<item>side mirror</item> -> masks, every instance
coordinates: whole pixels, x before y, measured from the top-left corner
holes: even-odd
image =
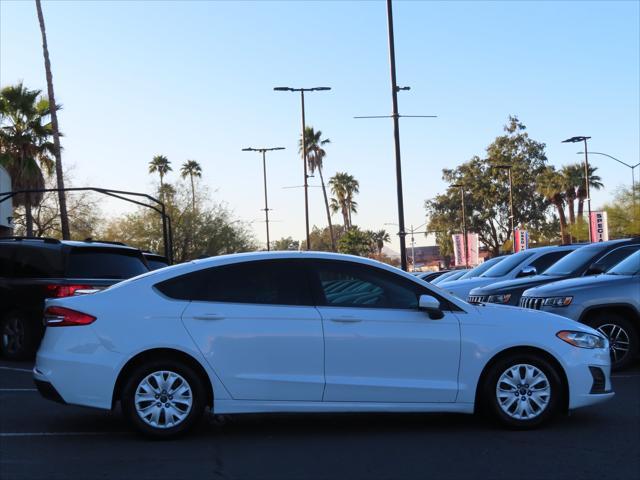
[[[530,265],[525,267],[519,272],[517,276],[517,278],[537,275],[537,270],[534,266]]]
[[[591,265],[590,265],[587,271],[587,275],[596,275],[601,274],[605,272],[605,270],[602,265],[600,265],[596,263],[595,263]]]
[[[419,308],[427,312],[427,313],[431,319],[440,319],[444,317],[444,313],[442,312],[440,303],[437,299],[432,296],[428,295],[420,295],[419,300]]]

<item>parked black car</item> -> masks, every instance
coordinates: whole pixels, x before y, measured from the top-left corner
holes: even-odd
[[[640,238],[633,238],[588,244],[570,253],[555,263],[539,275],[499,282],[471,290],[468,299],[470,303],[495,303],[518,306],[523,292],[530,288],[561,280],[603,273],[640,248]]]
[[[7,358],[18,359],[33,356],[38,346],[43,333],[42,314],[46,298],[71,296],[82,290],[105,288],[122,280],[149,271],[147,264],[139,250],[122,244],[90,241],[63,241],[47,238],[3,237],[0,241],[0,353]]]

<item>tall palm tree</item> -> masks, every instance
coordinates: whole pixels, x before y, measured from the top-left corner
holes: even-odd
[[[339,211],[342,213],[345,229],[352,228],[351,213],[357,213],[358,204],[354,199],[354,195],[359,193],[359,182],[351,175],[345,172],[337,172],[334,176],[330,178],[329,182],[332,192],[335,197],[331,199],[331,203],[330,208],[334,213]]]
[[[391,241],[389,233],[382,229],[371,233],[372,237],[376,247],[378,256],[380,257],[385,243],[389,243]]]
[[[51,115],[50,103],[47,99],[40,97],[41,90],[29,90],[20,83],[14,86],[5,87],[0,92],[0,164],[8,170],[12,180],[12,190],[44,189],[45,175],[51,175],[54,168],[53,154],[56,146],[50,141],[53,126],[45,119]],[[42,193],[28,193],[15,196],[14,201],[16,205],[25,207],[27,237],[33,235],[33,227],[32,206],[38,204],[42,199]]]
[[[165,155],[155,155],[149,163],[149,174],[158,172],[160,179],[160,188],[161,192],[164,189],[164,185],[163,181],[164,177],[168,172],[173,170],[171,169],[170,162]]]
[[[584,176],[582,167],[578,164],[572,164],[570,165],[566,165],[562,167],[561,173],[564,185],[564,196],[567,203],[567,207],[569,218],[569,222],[572,226],[576,223],[575,208],[575,202],[577,198],[577,194]]]
[[[565,200],[564,195],[565,183],[562,175],[558,172],[552,166],[548,166],[537,178],[537,190],[549,202],[556,207],[558,213],[560,225],[562,242],[564,244],[569,243],[566,232],[567,228],[567,224],[564,209]]]
[[[62,236],[66,240],[70,239],[70,232],[66,199],[66,193],[64,190],[64,180],[61,156],[60,135],[56,108],[51,110],[51,121],[54,149],[56,180],[58,191],[58,197],[60,212],[60,217]],[[51,104],[56,105],[53,86],[51,66],[49,55],[44,19],[40,0],[36,0],[36,7],[42,39],[44,61],[46,74],[48,98]]]
[[[195,215],[195,194],[194,177],[201,178],[202,174],[202,169],[200,165],[197,161],[193,160],[188,160],[181,166],[181,177],[183,178],[190,177],[192,196],[192,208]]]
[[[331,217],[330,208],[323,176],[323,160],[326,155],[326,151],[322,147],[330,143],[330,139],[322,139],[322,134],[321,130],[315,131],[313,127],[309,126],[305,128],[304,139],[306,144],[308,168],[311,175],[317,170],[320,176],[326,211],[332,246],[332,250],[336,252],[336,246]],[[302,137],[299,142],[299,153],[303,153]]]

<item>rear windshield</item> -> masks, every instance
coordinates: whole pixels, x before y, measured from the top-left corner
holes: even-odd
[[[587,246],[579,248],[558,261],[542,274],[546,276],[563,276],[577,273],[583,270],[587,265],[591,263],[596,256],[608,247],[607,245],[601,245]]]
[[[625,259],[616,265],[607,272],[607,274],[616,275],[633,275],[640,274],[640,251],[636,251],[636,252]]]
[[[495,278],[504,276],[508,274],[525,260],[531,257],[535,254],[535,250],[528,250],[514,254],[506,258],[502,261],[488,269],[481,277],[488,278]]]
[[[141,255],[134,251],[130,252],[124,249],[103,249],[80,248],[71,250],[69,255],[67,276],[71,278],[116,279],[125,279],[133,277],[148,271],[142,259]]]
[[[169,266],[168,265],[168,263],[162,260],[152,259],[147,257],[146,260],[150,271],[151,270],[155,270]]]
[[[471,270],[467,272],[458,279],[460,280],[478,277],[491,268],[499,262],[503,260],[508,257],[497,257],[490,259],[479,265]]]

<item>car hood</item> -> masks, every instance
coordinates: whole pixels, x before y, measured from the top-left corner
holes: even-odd
[[[484,287],[476,288],[470,292],[474,295],[489,295],[507,292],[515,290],[523,290],[535,287],[541,285],[562,280],[567,277],[537,275],[528,277],[496,282]]]
[[[581,291],[600,288],[604,286],[610,287],[618,283],[626,284],[633,276],[621,275],[609,275],[603,274],[601,275],[573,278],[553,282],[527,289],[525,292],[526,296],[544,297],[546,296],[567,294],[571,293],[574,294]]]
[[[448,282],[443,282],[437,285],[439,287],[444,290],[465,300],[472,289],[492,284],[501,279],[482,277],[476,277],[467,279]]]

